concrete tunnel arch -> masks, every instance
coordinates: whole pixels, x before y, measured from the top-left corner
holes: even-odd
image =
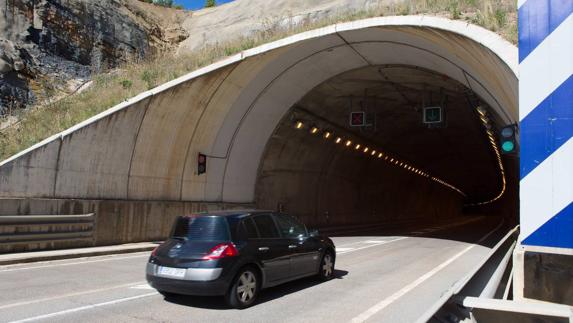
[[[517,48],[492,32],[464,22],[425,16],[405,16],[401,17],[381,17],[334,25],[296,35],[248,50],[141,94],[68,130],[49,138],[1,163],[0,174],[2,181],[1,196],[23,198],[91,199],[222,202],[231,203],[254,203],[258,171],[267,141],[287,111],[311,89],[338,74],[370,65],[391,64],[414,65],[446,75],[471,89],[490,106],[505,124],[518,121],[517,70]],[[207,175],[196,176],[196,156],[200,152],[210,155]]]

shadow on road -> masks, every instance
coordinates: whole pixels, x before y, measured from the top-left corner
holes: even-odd
[[[257,302],[254,306],[277,299],[290,294],[321,284],[326,284],[332,281],[323,282],[315,277],[306,278],[287,283],[267,289],[261,291]],[[213,296],[196,296],[174,295],[165,297],[165,301],[176,304],[193,307],[209,309],[226,310],[232,309],[226,305],[223,297]],[[348,271],[335,269],[335,279],[343,279],[348,273]]]

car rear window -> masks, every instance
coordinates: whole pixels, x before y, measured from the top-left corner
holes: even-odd
[[[230,240],[228,227],[226,219],[220,216],[205,216],[193,217],[185,216],[183,217],[179,217],[174,225],[171,237],[176,238],[195,241],[225,241]]]

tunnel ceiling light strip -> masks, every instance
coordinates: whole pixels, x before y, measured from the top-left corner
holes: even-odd
[[[465,193],[456,187],[413,166],[404,161],[402,161],[395,157],[390,157],[388,153],[384,153],[379,149],[374,149],[358,142],[353,142],[353,140],[349,138],[345,138],[342,136],[337,136],[333,143],[338,144],[345,140],[344,147],[350,147],[354,144],[354,150],[364,153],[367,156],[380,159],[384,156],[384,161],[386,161],[390,164],[393,164],[415,175],[427,178],[437,183],[457,192],[463,196],[466,197]],[[322,130],[322,136],[325,140],[333,136],[334,132],[330,130]],[[320,125],[313,125],[308,133],[315,135],[320,132]],[[298,119],[294,124],[295,129],[299,129],[304,128],[304,122]],[[371,154],[368,154],[369,150]]]
[[[312,126],[310,132],[312,134],[314,134],[318,133],[319,129],[318,127],[314,126]]]
[[[499,147],[493,131],[491,129],[491,120],[489,119],[487,111],[483,107],[479,106],[476,110],[483,125],[489,142],[494,153],[496,155],[497,165],[499,169],[502,185],[499,193],[494,197],[490,199],[485,201],[467,204],[467,206],[479,206],[489,204],[494,202],[500,199],[504,194],[506,190],[507,185],[506,181],[505,170],[503,164]]]

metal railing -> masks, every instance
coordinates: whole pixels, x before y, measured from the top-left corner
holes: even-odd
[[[70,242],[85,241],[79,245],[90,245],[93,241],[95,222],[95,214],[91,213],[90,214],[74,215],[18,215],[0,216],[0,252],[26,251],[36,249],[38,245],[51,245],[64,244]]]

